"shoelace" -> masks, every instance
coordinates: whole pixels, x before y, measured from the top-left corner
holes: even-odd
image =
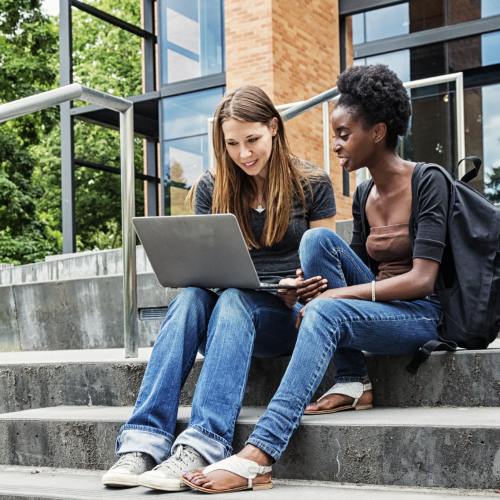
[[[185,469],[178,463],[180,462],[185,465],[189,467],[190,463],[184,459],[188,458],[192,463],[198,455],[195,451],[188,447],[184,447],[180,444],[176,449],[175,453],[166,461],[159,465],[154,468],[154,470],[165,468],[169,469],[174,472],[176,472],[180,469]],[[183,457],[183,453],[186,456],[188,457]]]
[[[133,453],[128,453],[122,456],[113,468],[124,466],[132,466],[134,467],[138,465],[138,459],[139,461],[142,457],[142,453],[140,452],[131,452]]]

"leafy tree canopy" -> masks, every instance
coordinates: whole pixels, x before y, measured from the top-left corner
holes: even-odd
[[[62,252],[61,182],[59,109],[55,107],[0,124],[0,262],[22,264],[43,260],[46,255]],[[58,87],[58,19],[44,15],[41,10],[41,0],[0,0],[0,102],[7,102]],[[73,35],[74,81],[119,96],[141,94],[141,42],[139,38],[73,8]],[[121,243],[120,176],[82,167],[75,171],[76,192],[77,246],[79,251],[120,247]],[[119,132],[77,120],[75,124],[75,157],[110,166],[119,167]],[[100,0],[86,2],[135,25],[140,25],[140,0]],[[136,197],[137,213],[142,215],[144,200],[142,182],[136,182]],[[135,139],[136,171],[142,171],[142,140]],[[76,100],[75,105],[86,105]]]

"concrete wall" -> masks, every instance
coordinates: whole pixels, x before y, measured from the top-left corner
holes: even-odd
[[[21,266],[0,271],[0,352],[15,351],[108,348],[123,348],[122,269],[122,250],[84,253],[27,266]],[[138,308],[148,308],[165,307],[180,293],[180,289],[165,289],[159,286],[142,247],[137,248],[138,286]],[[161,321],[139,321],[139,347],[152,347],[157,336]],[[352,221],[337,222],[337,232],[348,244],[352,237]]]
[[[123,272],[122,249],[87,252],[74,254],[53,256],[47,258],[46,262],[42,262],[5,269],[0,269],[0,286],[5,285],[62,280],[99,276],[121,275]],[[152,268],[142,246],[137,246],[136,259],[137,273],[152,273]]]
[[[96,277],[59,281],[39,282],[0,287],[0,351],[81,349],[100,348],[123,348],[122,276],[101,276]],[[138,307],[166,307],[180,291],[165,289],[159,286],[154,274],[149,273],[138,275]],[[161,321],[139,321],[139,346],[144,347],[152,346],[157,336]]]

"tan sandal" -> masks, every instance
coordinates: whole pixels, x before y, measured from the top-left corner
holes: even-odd
[[[311,415],[335,413],[337,412],[344,411],[357,410],[355,411],[372,409],[374,405],[370,404],[357,405],[358,401],[363,392],[373,389],[371,383],[365,384],[358,382],[349,382],[347,383],[342,383],[336,384],[320,398],[317,400],[319,401],[329,395],[334,394],[338,394],[348,396],[354,398],[354,401],[352,405],[346,405],[324,410],[305,410],[304,415]]]
[[[245,486],[223,490],[218,490],[208,489],[191,482],[183,476],[182,481],[191,488],[207,493],[225,493],[236,492],[248,489],[257,490],[265,490],[274,488],[272,482],[260,484],[253,484],[253,479],[259,474],[265,474],[272,471],[272,466],[260,466],[255,462],[234,455],[230,457],[214,464],[210,465],[203,470],[205,474],[219,470],[224,470],[245,478],[248,480],[248,484]]]

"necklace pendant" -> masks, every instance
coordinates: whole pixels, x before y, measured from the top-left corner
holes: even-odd
[[[263,205],[259,204],[256,210],[260,213],[262,213],[265,209],[261,206]]]

